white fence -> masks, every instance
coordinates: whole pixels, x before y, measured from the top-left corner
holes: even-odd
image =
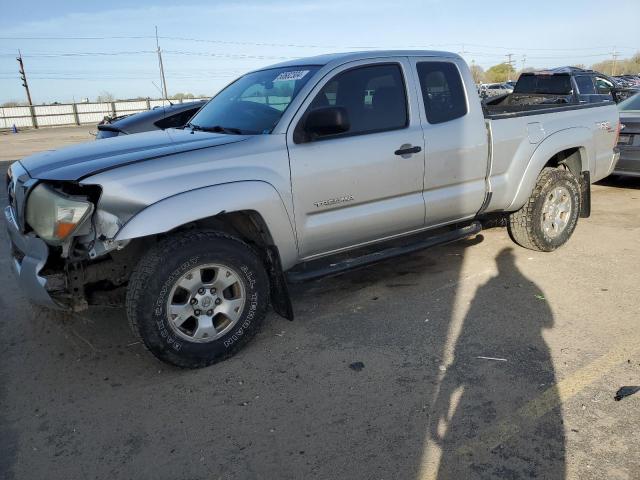
[[[0,129],[11,129],[14,125],[18,128],[34,128],[48,126],[57,126],[91,124],[100,122],[106,115],[111,117],[136,113],[169,104],[167,100],[156,100],[149,99],[143,100],[120,101],[96,103],[82,103],[26,106],[8,107],[0,107]],[[172,103],[183,103],[195,101],[202,99],[186,99],[182,100],[172,100]]]

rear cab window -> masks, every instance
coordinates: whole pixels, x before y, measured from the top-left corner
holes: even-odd
[[[541,74],[522,74],[518,80],[514,89],[514,94],[529,94],[552,95],[568,95],[572,93],[571,77],[567,74],[551,74],[547,75]]]
[[[451,62],[444,62],[435,61],[431,62],[417,62],[417,69],[427,121],[431,124],[436,124],[450,121],[461,117],[467,114],[468,110],[466,96],[460,72],[455,64]]]

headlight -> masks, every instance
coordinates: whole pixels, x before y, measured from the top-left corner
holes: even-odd
[[[59,245],[76,230],[93,211],[93,204],[79,197],[66,196],[54,190],[45,184],[40,184],[33,189],[28,198],[26,213],[26,219],[31,228],[44,240],[51,244]]]

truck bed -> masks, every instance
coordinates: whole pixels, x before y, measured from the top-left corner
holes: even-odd
[[[577,103],[569,101],[566,96],[558,95],[520,95],[509,94],[498,97],[495,97],[483,102],[482,107],[485,118],[490,119],[508,118],[522,116],[559,112],[575,109],[580,109],[603,106],[609,104],[616,104],[612,101],[601,101],[590,103]]]
[[[617,126],[618,112],[614,102],[595,103],[556,105],[525,105],[501,107],[497,106],[485,112],[485,121],[489,130],[490,146],[489,174],[488,178],[492,195],[486,211],[511,211],[518,202],[514,203],[519,191],[531,191],[534,181],[546,161],[558,151],[577,151],[586,145],[590,153],[584,153],[583,169],[589,171],[593,182],[609,174],[612,169],[613,153]],[[534,171],[532,175],[523,183],[527,173]],[[544,163],[535,164],[535,158]],[[537,165],[532,169],[532,164]]]

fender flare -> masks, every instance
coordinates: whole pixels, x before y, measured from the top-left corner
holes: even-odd
[[[516,211],[524,205],[534,188],[539,174],[550,159],[557,154],[568,149],[577,148],[580,153],[582,164],[582,171],[591,171],[591,166],[595,160],[591,158],[589,152],[593,151],[594,146],[593,132],[586,127],[575,127],[561,130],[550,135],[539,144],[530,158],[524,173],[521,178],[513,200],[505,210],[508,211]]]
[[[274,244],[278,249],[284,269],[290,268],[297,260],[297,243],[291,219],[277,190],[269,183],[262,181],[240,181],[199,188],[168,197],[146,207],[130,219],[116,234],[114,241],[124,241],[167,232],[186,224],[227,212],[244,211],[255,211],[261,216],[268,228]]]

